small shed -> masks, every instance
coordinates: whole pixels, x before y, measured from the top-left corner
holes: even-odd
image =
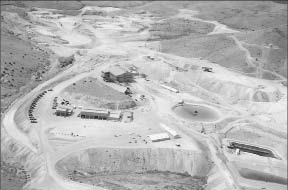
[[[109,120],[119,121],[121,119],[122,115],[121,111],[114,111],[110,112],[110,113],[108,117],[108,121]]]

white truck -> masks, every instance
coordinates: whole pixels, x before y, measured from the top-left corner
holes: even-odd
[[[160,84],[160,86],[170,91],[177,93],[179,93],[179,90],[176,89],[171,87],[164,84]]]

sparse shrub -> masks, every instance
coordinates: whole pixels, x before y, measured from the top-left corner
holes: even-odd
[[[37,9],[33,7],[32,8],[31,7],[29,11],[31,12],[34,11],[37,11]]]
[[[61,68],[65,67],[73,63],[75,59],[74,56],[75,55],[72,55],[68,57],[59,57],[58,62],[59,60],[60,66]]]

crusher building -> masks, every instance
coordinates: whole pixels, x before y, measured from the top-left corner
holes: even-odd
[[[103,71],[101,76],[103,77],[104,81],[111,82],[128,83],[130,83],[134,81],[134,78],[133,73],[129,72],[125,69],[121,67],[118,65],[114,66],[112,66],[107,69]]]

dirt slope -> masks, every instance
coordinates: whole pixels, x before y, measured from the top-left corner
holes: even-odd
[[[83,6],[83,4],[81,2],[77,1],[69,1],[69,3],[66,2],[68,1],[1,1],[1,5],[13,5],[18,7],[29,8],[35,7],[42,8],[54,9],[65,10],[78,10],[82,8]]]
[[[28,42],[20,39],[12,35],[7,34],[3,34],[1,37],[1,110],[5,109],[14,99],[14,97],[19,91],[21,87],[23,87],[30,82],[33,77],[38,73],[41,75],[45,73],[49,65],[49,57],[47,53],[43,52],[38,49],[34,49],[34,46]]]
[[[179,2],[179,4],[175,5],[174,10],[182,7],[200,12],[196,17],[206,20],[217,21],[222,24],[224,24],[233,29],[240,31],[239,33],[235,34],[239,40],[246,43],[242,45],[246,48],[253,58],[260,60],[263,64],[262,68],[279,74],[287,78],[287,5],[270,2],[251,2],[247,3],[237,2],[214,2]],[[192,30],[185,30],[184,26],[178,23],[167,25],[171,27],[158,27],[157,35],[162,36],[161,43],[162,47],[162,51],[186,57],[201,57],[210,61],[221,65],[230,68],[246,73],[250,76],[256,76],[255,73],[256,67],[251,67],[251,65],[247,64],[245,52],[238,47],[229,36],[232,34],[215,35],[207,36],[200,32],[196,32]],[[268,73],[264,73],[262,77],[269,79],[274,79],[275,77]],[[275,47],[268,50],[264,48],[270,44]],[[198,22],[195,27],[199,29],[202,23]]]

